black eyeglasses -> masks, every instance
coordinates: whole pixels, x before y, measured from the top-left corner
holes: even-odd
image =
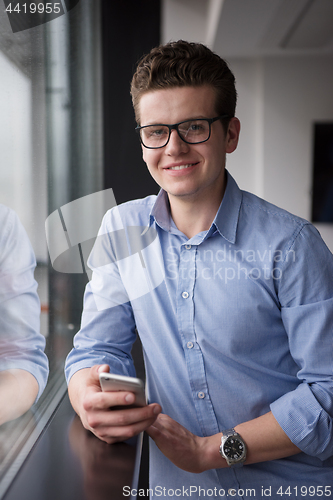
[[[142,145],[147,148],[152,149],[156,149],[161,148],[167,145],[170,139],[171,131],[176,130],[179,136],[185,143],[192,144],[197,144],[205,142],[210,138],[211,132],[211,124],[216,121],[222,119],[230,117],[226,114],[211,119],[201,118],[183,121],[172,125],[160,124],[148,125],[140,127],[139,126],[135,129],[139,134]]]

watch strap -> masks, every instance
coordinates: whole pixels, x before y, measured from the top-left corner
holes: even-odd
[[[226,438],[230,437],[234,435],[240,435],[234,430],[236,429],[232,428],[227,430],[222,431],[223,436]]]
[[[246,446],[243,440],[240,435],[236,432],[234,428],[231,428],[226,430],[222,431],[221,443],[220,448],[220,453],[222,457],[224,457],[227,462],[229,466],[229,467],[236,468],[242,467],[244,462],[246,459]],[[244,447],[245,452],[243,457],[237,461],[233,461],[228,458],[225,454],[223,450],[224,445],[228,438],[234,436],[241,441]]]

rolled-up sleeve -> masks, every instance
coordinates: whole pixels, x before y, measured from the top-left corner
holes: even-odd
[[[271,404],[271,409],[279,424],[289,437],[303,452],[323,460],[333,455],[333,256],[321,239],[316,229],[306,224],[296,237],[281,267],[282,275],[279,291],[282,318],[288,337],[291,355],[299,368],[297,375],[300,382],[295,390],[287,393]]]
[[[105,216],[93,249],[88,261],[89,266],[93,272],[91,281],[87,285],[84,297],[84,311],[83,311],[80,331],[74,337],[74,347],[67,357],[65,369],[66,378],[68,382],[74,373],[81,369],[91,367],[96,364],[108,364],[112,372],[135,377],[135,371],[131,353],[132,346],[136,338],[136,330],[132,307],[120,275],[112,240],[116,230],[112,222],[112,211],[109,211]]]
[[[40,332],[40,303],[37,292],[37,284],[34,278],[34,271],[36,264],[34,253],[27,235],[15,212],[0,204],[0,223],[1,227],[0,242],[0,314],[1,318],[0,341],[0,371],[17,368],[30,372],[36,379],[39,386],[38,399],[46,386],[48,375],[48,359],[44,352],[45,346],[45,338]]]

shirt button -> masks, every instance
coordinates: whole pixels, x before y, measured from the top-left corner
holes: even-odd
[[[182,298],[187,299],[189,297],[189,293],[185,291],[182,293]]]
[[[200,392],[199,391],[198,396],[200,399],[204,399],[205,397],[205,393],[204,392]]]
[[[187,347],[190,349],[192,349],[194,346],[193,342],[189,341],[187,344]]]
[[[185,247],[187,250],[191,249],[191,245],[190,244],[186,244]]]

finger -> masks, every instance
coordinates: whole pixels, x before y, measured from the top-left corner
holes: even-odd
[[[156,419],[150,427],[146,429],[147,434],[154,439],[155,439],[163,435],[168,436],[166,435],[170,435],[169,430],[173,431],[174,430],[172,424],[172,423],[176,425],[178,424],[171,418],[167,415],[160,413],[157,417]]]
[[[99,374],[99,373],[104,372],[109,372],[109,366],[106,364],[102,365],[95,365],[90,368],[86,382],[87,386],[94,386],[99,388],[100,391]]]
[[[124,409],[119,411],[115,410],[112,413],[114,425],[118,426],[122,426],[133,425],[133,424],[146,421],[151,420],[150,426],[154,422],[162,408],[157,404],[153,404],[145,407]]]
[[[110,433],[112,438],[114,442],[119,441],[124,441],[133,437],[139,434],[144,431],[152,425],[154,419],[147,419],[149,420],[144,420],[131,425],[119,427],[114,428],[110,429],[105,428],[100,430],[104,436],[104,437],[108,437],[107,434]]]
[[[173,430],[181,427],[180,424],[167,415],[162,413],[159,413],[157,417],[155,422],[154,423],[154,427],[157,429],[161,431],[166,431],[170,430],[173,431]]]
[[[131,438],[136,435],[144,431],[152,425],[156,419],[156,415],[152,418],[145,419],[128,424],[115,426],[116,425],[110,425],[110,422],[106,422],[104,418],[105,416],[105,412],[100,416],[100,422],[97,418],[95,422],[90,419],[89,418],[89,422],[94,425],[88,427],[96,436],[105,441],[109,443],[112,443],[120,441],[124,441]],[[125,422],[120,419],[116,422],[119,424]]]
[[[98,368],[98,373],[100,373],[104,372],[109,373],[110,369],[109,365],[105,364],[101,365],[96,365]]]
[[[162,434],[162,431],[155,425],[156,421],[146,429],[146,433],[154,440],[158,439]]]
[[[108,410],[114,407],[119,407],[135,405],[135,394],[131,392],[125,391],[109,391],[103,392],[98,390],[94,387],[90,387],[87,391],[86,397],[83,403],[84,408],[86,411],[103,410]]]
[[[123,427],[146,421],[151,425],[155,420],[160,410],[160,406],[156,404],[138,408],[131,408],[118,410],[116,409],[112,411],[96,411],[87,413],[87,421],[90,427],[94,428],[103,427]]]

